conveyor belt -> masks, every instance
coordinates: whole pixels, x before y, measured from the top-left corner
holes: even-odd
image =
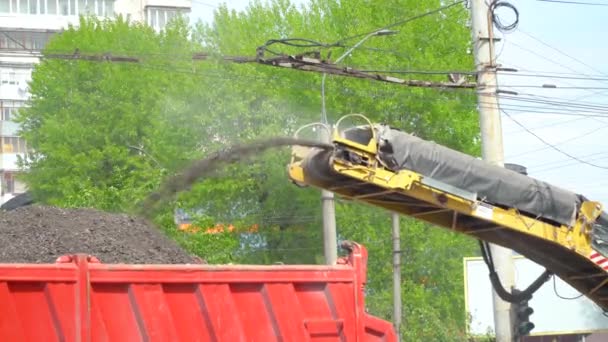
[[[594,223],[602,211],[599,202],[584,201],[580,203],[572,225],[565,225],[538,216],[531,216],[514,208],[483,202],[473,193],[436,180],[406,169],[395,171],[378,162],[376,145],[372,139],[369,144],[345,139],[336,132],[333,139],[336,149],[330,152],[313,149],[305,150],[299,149],[289,166],[289,176],[296,184],[313,186],[331,191],[346,199],[355,200],[396,212],[511,249],[548,269],[589,298],[602,308],[608,311],[608,272],[603,268],[608,268],[608,259],[593,248],[591,234]]]

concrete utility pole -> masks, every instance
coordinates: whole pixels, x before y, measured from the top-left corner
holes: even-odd
[[[402,311],[401,288],[401,258],[400,235],[400,216],[396,213],[392,213],[392,229],[393,251],[393,299],[394,305],[393,322],[396,334],[397,334],[397,341],[400,341],[400,328],[402,320]]]
[[[472,35],[476,67],[478,74],[478,99],[483,159],[492,164],[503,167],[503,147],[500,111],[498,110],[496,67],[494,63],[494,44],[493,25],[486,0],[470,0],[472,24]],[[494,291],[493,296],[496,342],[512,342],[512,331],[510,313],[510,303],[503,301]],[[510,290],[514,285],[514,269],[512,261],[512,251],[497,245],[490,245],[492,256],[497,273],[505,289]]]
[[[323,219],[324,249],[325,260],[327,265],[333,265],[337,260],[337,235],[335,213],[334,193],[330,191],[323,189],[321,194]],[[339,63],[353,51],[369,38],[376,36],[396,35],[397,31],[381,29],[367,35],[338,58],[334,63]],[[331,129],[327,119],[325,96],[325,82],[327,75],[325,72],[322,77],[321,90],[321,99],[322,103],[321,122]],[[327,135],[323,130],[322,135],[322,141],[331,142],[331,133]]]

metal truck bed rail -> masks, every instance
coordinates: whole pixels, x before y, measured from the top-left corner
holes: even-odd
[[[363,289],[366,281],[367,251],[356,243],[348,243],[349,257],[341,258],[336,266],[247,266],[173,265],[130,265],[102,264],[92,256],[80,255],[59,257],[57,264],[0,264],[0,341],[257,341],[397,341],[391,324],[367,314],[365,310]]]
[[[512,249],[553,272],[604,309],[608,311],[608,264],[607,249],[604,241],[608,241],[606,214],[602,212],[601,204],[518,173],[488,164],[456,151],[428,142],[380,125],[372,125],[363,115],[356,114],[343,117],[331,133],[334,150],[294,148],[288,170],[290,179],[300,186],[312,186],[332,191],[345,199],[359,201],[422,220],[432,224]],[[352,117],[365,119],[366,124],[341,128],[342,121]],[[536,203],[526,202],[526,198]],[[527,182],[523,188],[521,182]]]

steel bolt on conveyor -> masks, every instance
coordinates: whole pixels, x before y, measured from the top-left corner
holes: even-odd
[[[604,310],[608,310],[608,220],[601,203],[588,200],[581,196],[511,170],[491,165],[481,160],[386,126],[372,123],[362,114],[350,114],[341,118],[332,130],[320,123],[313,123],[302,127],[294,134],[299,137],[321,130],[330,130],[334,149],[328,150],[294,146],[288,170],[289,178],[299,186],[311,186],[332,191],[346,200],[359,201],[428,222],[434,225],[467,235],[479,240],[500,245],[513,250],[546,268],[582,293]]]

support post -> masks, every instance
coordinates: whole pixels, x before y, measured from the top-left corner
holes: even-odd
[[[393,251],[393,310],[394,308],[393,317],[394,328],[397,336],[397,341],[400,341],[400,329],[402,321],[402,311],[401,288],[401,258],[400,235],[400,216],[396,213],[392,213],[392,229]]]
[[[337,235],[335,211],[335,194],[332,192],[325,189],[321,190],[322,210],[324,251],[325,263],[328,265],[334,265],[337,260]],[[322,137],[322,141],[329,143],[331,143],[331,125],[326,123],[330,130],[330,132],[326,132],[325,130],[321,130]]]
[[[472,23],[472,35],[476,68],[478,75],[478,86],[477,90],[482,147],[482,156],[485,161],[497,166],[504,167],[501,119],[497,98],[497,88],[496,67],[494,61],[494,44],[493,25],[486,0],[471,0],[470,4]],[[512,331],[510,315],[510,304],[500,299],[494,290],[493,296],[494,318],[496,338],[496,342],[512,342]],[[514,285],[514,276],[512,256],[511,250],[491,244],[490,248],[497,273],[505,289],[511,289]]]
[[[337,237],[335,213],[334,197],[334,193],[323,189],[322,192],[322,201],[323,223],[323,229],[324,249],[325,261],[327,265],[334,265],[337,260]]]
[[[335,194],[326,190],[322,190],[323,234],[324,232],[324,252],[326,264],[333,265],[337,260],[337,237],[335,213],[335,204],[334,200]],[[370,38],[377,36],[389,36],[398,33],[396,31],[385,29],[381,29],[368,34],[334,61],[337,64],[349,55],[357,48]],[[326,109],[325,88],[325,83],[327,76],[325,72],[322,77],[321,86],[321,105],[322,103],[321,120],[322,123],[328,125],[331,130],[331,126],[328,122]],[[331,143],[331,131],[322,141]]]

